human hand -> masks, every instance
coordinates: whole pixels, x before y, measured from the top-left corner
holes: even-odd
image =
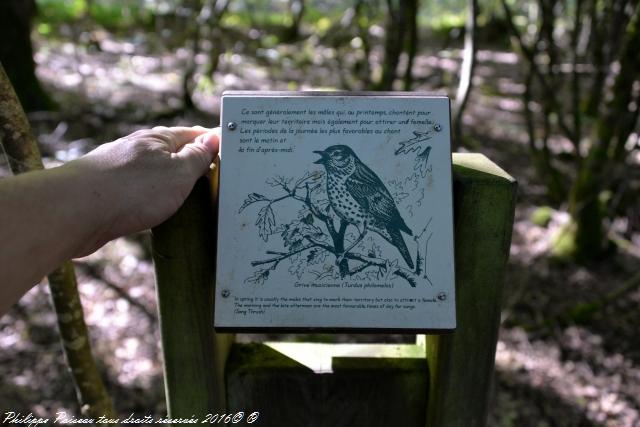
[[[157,225],[176,212],[190,192],[196,180],[208,170],[213,159],[218,152],[220,139],[220,129],[208,129],[201,127],[156,127],[149,130],[141,130],[112,142],[100,146],[85,156],[67,165],[82,171],[78,178],[90,176],[86,184],[92,186],[92,201],[100,211],[96,235],[81,252],[87,255],[111,239],[146,229]]]

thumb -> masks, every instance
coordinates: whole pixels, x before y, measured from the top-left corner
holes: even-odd
[[[220,128],[218,127],[197,137],[191,142],[184,145],[179,152],[174,154],[174,157],[180,160],[189,171],[193,174],[193,178],[195,179],[203,175],[208,170],[213,159],[218,153],[220,141]]]

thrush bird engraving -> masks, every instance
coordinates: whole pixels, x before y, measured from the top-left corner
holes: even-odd
[[[339,257],[338,261],[362,240],[368,230],[374,231],[398,249],[408,266],[413,269],[413,261],[400,231],[412,236],[412,232],[403,220],[389,191],[377,175],[361,161],[350,147],[343,145],[333,145],[322,151],[313,151],[322,157],[313,163],[324,165],[326,172],[326,180],[329,203],[334,212],[345,222],[352,224],[358,228],[360,235]]]

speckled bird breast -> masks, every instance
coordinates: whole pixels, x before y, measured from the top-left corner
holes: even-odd
[[[352,224],[361,224],[368,215],[366,211],[361,206],[351,195],[347,189],[346,184],[347,175],[338,173],[329,173],[327,179],[327,193],[331,207],[340,218]]]

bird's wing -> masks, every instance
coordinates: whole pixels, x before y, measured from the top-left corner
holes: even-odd
[[[346,179],[345,185],[347,189],[357,202],[376,218],[382,221],[389,226],[406,232],[409,235],[413,234],[400,215],[393,199],[386,187],[375,173],[360,161],[350,177]]]
[[[397,248],[410,269],[413,269],[414,267],[413,261],[405,242],[399,230],[397,229],[387,229],[390,238],[389,242]]]

